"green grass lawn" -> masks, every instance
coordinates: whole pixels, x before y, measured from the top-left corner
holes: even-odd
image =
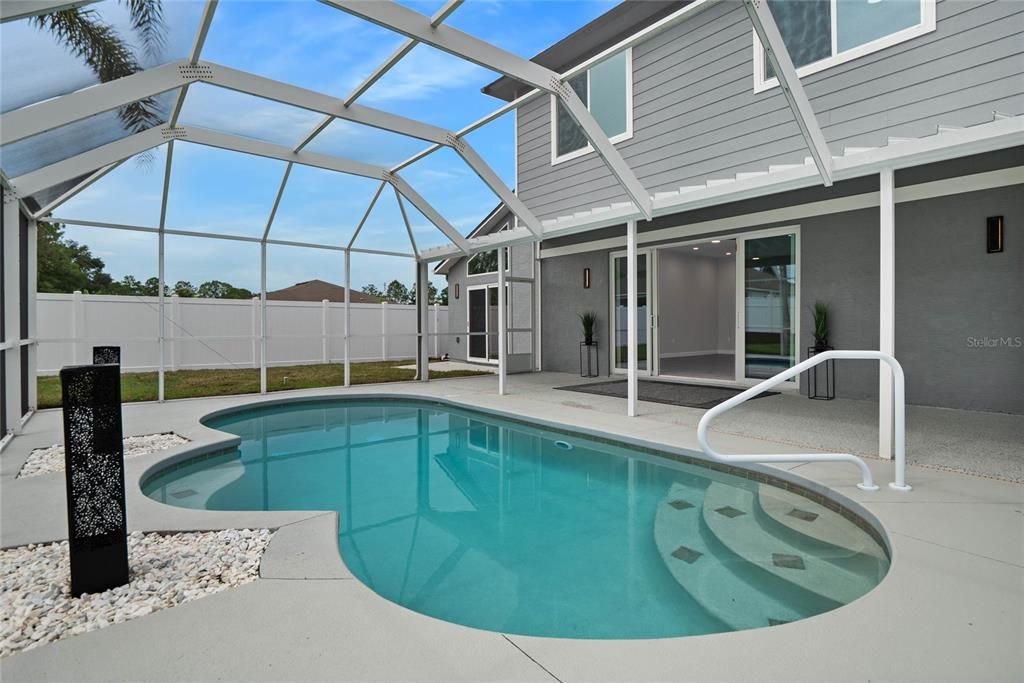
[[[259,392],[259,370],[251,368],[239,369],[183,370],[165,372],[165,399],[171,399],[254,393]],[[327,364],[323,365],[300,365],[268,368],[267,377],[268,391],[339,386],[344,383],[344,364]],[[409,381],[415,379],[415,371],[398,367],[415,363],[411,360],[355,363],[351,364],[351,384]],[[122,373],[121,378],[122,402],[153,401],[157,399],[157,372],[143,372],[139,373]],[[38,380],[38,409],[58,407],[62,404],[60,384],[58,376],[40,376]],[[481,375],[490,373],[468,370],[443,372],[431,371],[430,378],[445,378]]]

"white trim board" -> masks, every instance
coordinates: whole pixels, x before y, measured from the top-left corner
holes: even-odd
[[[871,192],[787,207],[638,233],[639,244],[645,244],[689,237],[701,234],[745,229],[761,225],[877,207],[880,200],[880,192]],[[1024,185],[1024,165],[1009,168],[905,186],[896,188],[895,202],[902,203],[1016,185]],[[541,248],[540,259],[608,249],[623,249],[626,237],[622,236],[557,247]]]

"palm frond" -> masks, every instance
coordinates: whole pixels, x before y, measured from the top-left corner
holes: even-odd
[[[163,16],[161,0],[121,0],[122,4],[126,6],[129,12],[133,29],[140,39],[148,57],[152,60],[157,61],[165,45],[165,39],[166,27]]]
[[[113,27],[103,24],[92,9],[72,9],[33,17],[32,22],[39,28],[52,34],[57,41],[86,64],[102,82],[112,81],[140,71],[141,67],[131,49]],[[154,98],[146,98],[119,108],[119,118],[127,130],[135,134],[164,122],[158,103]],[[146,3],[152,0],[138,0]]]

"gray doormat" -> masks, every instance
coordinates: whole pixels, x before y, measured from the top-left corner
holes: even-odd
[[[709,409],[739,394],[742,390],[711,386],[652,381],[638,381],[638,400],[703,409]],[[627,390],[627,380],[614,380],[610,381],[558,387],[555,389],[613,397],[626,398]],[[766,392],[754,398],[776,395],[780,392]]]

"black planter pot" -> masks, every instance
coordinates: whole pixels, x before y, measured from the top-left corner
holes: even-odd
[[[828,347],[828,339],[816,339],[815,342],[814,349],[819,352],[826,350]]]
[[[592,346],[594,342],[593,337],[594,336],[585,336],[584,343],[587,346]]]

